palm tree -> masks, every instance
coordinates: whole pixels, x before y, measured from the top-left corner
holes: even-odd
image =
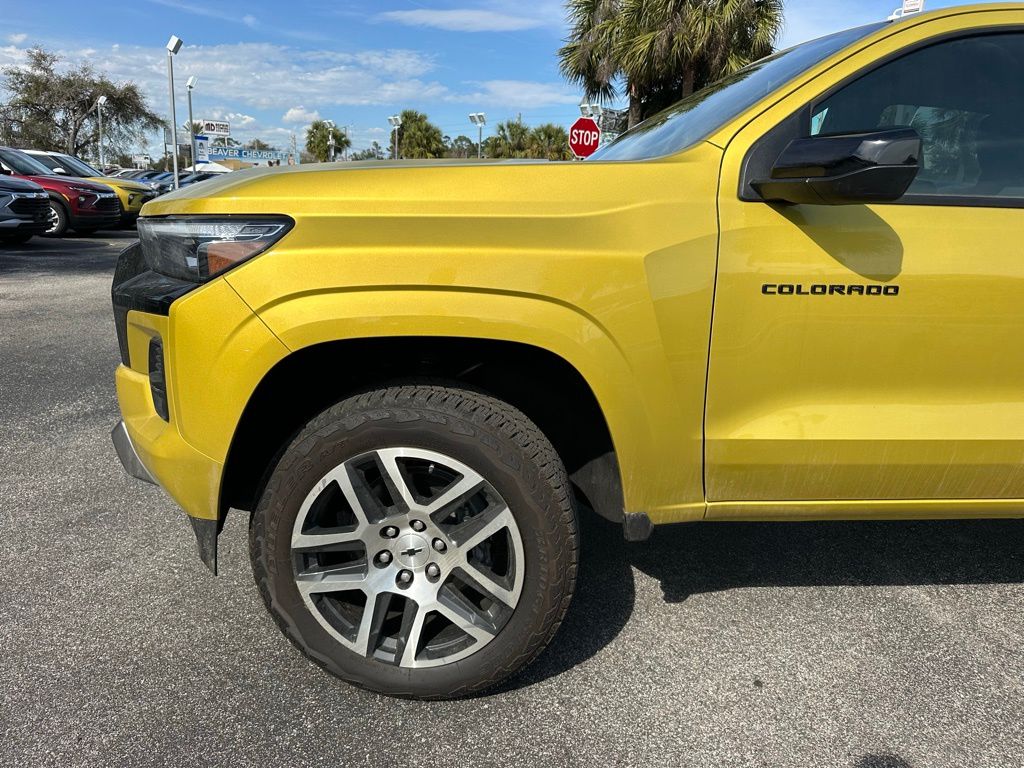
[[[564,127],[549,123],[537,126],[529,134],[529,152],[531,157],[545,159],[554,161],[571,159],[571,152],[568,142],[568,135]]]
[[[404,110],[401,114],[401,125],[399,129],[399,153],[402,158],[435,158],[444,157],[445,147],[442,131],[435,125],[430,122],[427,115],[414,110]]]
[[[569,13],[572,27],[570,40],[560,51],[562,73],[583,88],[588,98],[607,100],[615,95],[615,78],[624,79],[629,96],[630,126],[671,103],[771,53],[783,24],[783,0],[569,0]]]
[[[329,137],[333,135],[336,154],[348,148],[352,145],[349,137],[339,129],[322,120],[314,120],[306,131],[305,144],[306,150],[315,157],[318,162],[325,162],[329,161],[330,145]]]
[[[485,148],[489,157],[494,158],[523,158],[530,157],[530,128],[518,119],[496,123],[494,135],[485,142]]]

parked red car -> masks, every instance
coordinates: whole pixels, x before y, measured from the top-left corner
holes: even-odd
[[[120,209],[117,195],[109,186],[81,179],[56,176],[46,167],[23,152],[12,148],[0,147],[0,172],[32,181],[44,188],[49,195],[50,215],[50,225],[45,234],[56,237],[63,236],[69,228],[80,234],[90,234],[100,229],[115,229],[120,223]]]

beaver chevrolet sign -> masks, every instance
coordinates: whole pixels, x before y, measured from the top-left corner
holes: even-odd
[[[225,160],[234,160],[249,163],[267,163],[271,161],[279,162],[283,165],[288,164],[298,164],[298,159],[291,152],[274,150],[263,150],[247,149],[240,147],[230,147],[222,145],[211,145],[208,149],[208,161],[219,162]]]

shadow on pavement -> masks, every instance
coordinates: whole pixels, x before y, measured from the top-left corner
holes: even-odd
[[[660,581],[666,603],[681,602],[693,594],[746,587],[871,585],[875,586],[1010,583],[1024,582],[1024,523],[1014,520],[871,522],[716,523],[670,526],[656,530],[648,544],[629,548],[632,565]]]
[[[580,664],[612,642],[626,624],[633,610],[635,597],[633,574],[627,555],[635,545],[624,542],[621,526],[607,522],[591,512],[580,517],[581,549],[575,596],[565,619],[551,644],[531,666],[486,695],[494,695],[524,687],[558,675]]]
[[[625,543],[620,527],[588,514],[581,520],[582,548],[576,595],[564,623],[550,646],[533,665],[489,695],[524,687],[558,675],[589,659],[616,638],[631,616],[635,598],[633,567],[659,581],[666,603],[680,603],[695,594],[747,587],[839,586],[848,585],[893,586],[906,585],[1024,583],[1024,521],[1011,520],[872,522],[718,523],[683,524],[658,528],[647,543]],[[857,768],[906,768],[907,764],[892,756],[865,756]]]
[[[89,237],[51,238],[34,237],[28,243],[20,245],[0,244],[0,276],[15,275],[65,273],[69,274],[108,273],[112,276],[117,257],[123,249],[139,237],[133,229],[113,232],[104,232]]]

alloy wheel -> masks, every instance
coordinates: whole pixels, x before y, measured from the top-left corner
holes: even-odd
[[[417,668],[451,664],[480,650],[496,637],[513,613],[521,595],[524,577],[523,541],[513,513],[492,485],[469,466],[441,453],[407,446],[370,451],[349,459],[323,476],[303,500],[293,528],[291,546],[295,583],[306,606],[329,635],[356,654],[395,666]]]

